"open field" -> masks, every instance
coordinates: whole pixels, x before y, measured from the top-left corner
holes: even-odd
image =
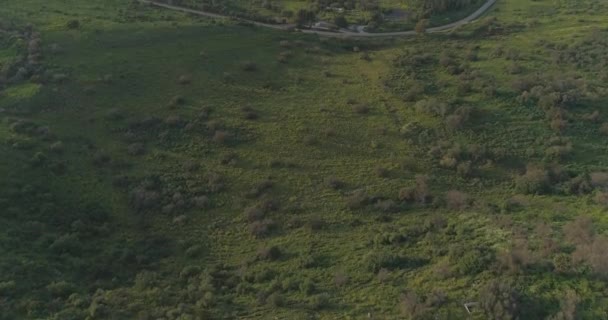
[[[0,319],[468,319],[606,319],[608,263],[608,91],[608,3],[591,0],[500,0],[484,19],[444,35],[429,35],[406,39],[351,41],[269,30],[180,14],[121,0],[8,0],[0,6],[0,220]],[[476,302],[469,315],[462,304]]]

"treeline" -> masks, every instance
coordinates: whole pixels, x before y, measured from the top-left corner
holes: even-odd
[[[412,8],[413,7],[419,17],[428,17],[434,14],[437,14],[463,9],[472,5],[474,5],[480,2],[480,0],[412,0],[413,4]]]

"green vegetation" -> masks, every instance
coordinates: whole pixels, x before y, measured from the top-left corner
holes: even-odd
[[[424,19],[430,19],[431,26],[443,25],[463,18],[476,10],[484,2],[480,0],[409,0],[405,1],[391,0],[344,0],[340,1],[318,0],[266,0],[262,1],[234,0],[217,1],[211,0],[157,0],[166,3],[211,12],[220,13],[229,16],[242,18],[270,23],[293,23],[306,27],[310,26],[311,22],[322,20],[335,24],[335,27],[345,28],[351,25],[357,25],[366,26],[369,31],[375,32],[405,30],[412,30],[417,21]]]
[[[608,262],[608,122],[607,114],[608,3],[591,0],[501,0],[485,18],[447,34],[374,41],[335,40],[240,25],[231,21],[202,19],[123,0],[6,1],[0,8],[0,220],[0,319],[337,319],[467,319],[606,319]]]

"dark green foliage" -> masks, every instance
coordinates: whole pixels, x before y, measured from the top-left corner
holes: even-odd
[[[544,169],[539,167],[533,166],[528,166],[525,173],[516,179],[516,187],[519,192],[527,194],[542,194],[548,192],[550,189],[550,182],[549,173]]]
[[[493,280],[485,285],[480,292],[480,306],[484,313],[487,319],[498,320],[512,320],[519,319],[519,294],[511,285],[503,280],[497,279],[499,280]]]
[[[319,318],[513,319],[601,319],[605,316],[606,240],[605,210],[608,176],[605,171],[606,57],[606,5],[600,1],[499,1],[487,17],[446,33],[399,39],[332,39],[251,26],[238,20],[213,20],[120,0],[61,1],[6,1],[0,8],[0,223],[4,228],[0,235],[0,319],[212,319],[270,317],[290,319]],[[298,15],[303,26],[338,16],[377,31],[393,28],[385,18],[404,19],[395,28],[428,18],[428,29],[474,9],[465,2],[399,3],[392,1],[172,1],[176,4],[192,6],[233,16],[292,23]],[[468,316],[462,302],[479,302]],[[68,21],[77,19],[80,26],[67,30]],[[407,4],[407,20],[396,8]],[[500,284],[484,286],[492,278]]]

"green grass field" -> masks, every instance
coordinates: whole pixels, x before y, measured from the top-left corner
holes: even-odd
[[[0,320],[11,319],[495,319],[606,319],[608,262],[607,123],[608,4],[592,0],[501,0],[482,20],[447,34],[377,41],[348,41],[275,31],[179,14],[120,0],[7,1],[0,6],[0,220]],[[469,316],[462,304],[477,301]]]

